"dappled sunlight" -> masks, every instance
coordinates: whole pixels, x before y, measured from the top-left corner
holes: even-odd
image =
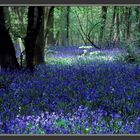
[[[64,65],[71,65],[75,63],[75,59],[73,58],[61,58],[63,57],[59,58],[61,57],[57,58],[55,58],[51,57],[47,59],[46,64],[50,64],[57,65],[55,64]]]
[[[90,49],[95,47],[92,46],[81,46],[78,48],[83,49]]]
[[[100,57],[96,59],[98,59],[104,61],[113,61],[115,59],[111,56],[98,56]]]
[[[88,52],[88,51],[84,49],[83,51],[84,52],[80,54],[76,53],[70,54],[73,52],[70,52],[66,54],[59,51],[56,53],[55,54],[52,50],[53,53],[45,58],[47,64],[52,64],[57,65],[55,64],[64,65],[72,65],[78,63],[87,63],[87,64],[98,61],[110,62],[116,60],[116,55],[108,54],[103,51],[96,50]]]

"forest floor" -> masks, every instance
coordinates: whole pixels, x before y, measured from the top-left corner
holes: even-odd
[[[139,65],[123,63],[120,59],[120,55],[123,55],[123,51],[119,49],[105,49],[100,51],[90,47],[80,46],[79,48],[73,47],[53,47],[48,50],[47,49],[46,64],[44,65],[37,66],[33,74],[24,71],[14,72],[0,72],[0,126],[0,133],[21,134],[140,134],[140,69]]]

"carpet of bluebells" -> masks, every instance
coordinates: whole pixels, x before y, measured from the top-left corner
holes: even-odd
[[[68,48],[62,48],[54,47],[52,52],[48,54],[46,64],[36,66],[34,73],[30,73],[29,71],[16,71],[12,72],[8,71],[1,71],[0,74],[0,134],[140,134],[140,68],[138,65],[130,64],[126,64],[117,60],[117,54],[121,52],[117,49],[97,51],[89,48],[87,56],[82,56],[83,48],[70,47]]]

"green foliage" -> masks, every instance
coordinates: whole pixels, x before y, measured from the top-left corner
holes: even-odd
[[[9,29],[10,29],[10,33],[12,38],[14,42],[16,42],[18,37],[24,38],[26,34],[27,24],[27,11],[28,13],[27,7],[7,7],[6,16],[6,24]]]
[[[138,7],[129,7],[131,11],[129,19],[130,25],[130,27],[126,24],[125,19],[126,15],[125,15],[127,10],[126,7],[121,7],[117,6],[117,8],[115,12],[116,15],[119,14],[119,25],[117,25],[117,15],[115,18],[115,23],[113,26],[112,23],[114,10],[114,6],[108,6],[107,11],[107,16],[104,31],[100,31],[102,25],[101,20],[102,22],[102,7],[100,6],[88,6],[84,7],[78,6],[80,7],[70,7],[69,20],[68,31],[69,29],[69,39],[70,45],[77,45],[82,44],[79,48],[84,49],[89,49],[93,47],[89,45],[92,42],[98,45],[100,44],[104,47],[108,48],[100,42],[99,41],[100,32],[104,32],[104,38],[103,42],[116,41],[121,42],[125,41],[125,43],[130,39],[135,39],[139,40],[140,36],[140,33],[138,27],[139,24],[136,9]],[[28,16],[27,18],[28,8],[26,7],[17,7],[19,8],[12,7],[8,7],[6,11],[6,26],[10,29],[10,33],[15,44],[16,40],[17,42],[17,37],[19,37],[23,38],[26,36],[27,26]],[[56,44],[60,45],[62,41],[63,31],[67,30],[64,26],[65,22],[64,17],[66,10],[67,7],[55,7],[54,10],[53,16],[54,16],[53,20],[54,24],[52,29],[51,30],[53,33]],[[139,61],[139,58],[135,50],[135,46],[132,45],[132,47],[124,48],[127,49],[127,54],[124,54],[124,56],[119,56],[125,59],[123,60],[127,62]],[[98,53],[93,53],[90,55],[96,56],[100,55],[104,56],[104,54]],[[56,52],[48,52],[49,56]],[[127,36],[128,32],[130,32],[130,36],[128,38]],[[86,46],[81,46],[84,44],[88,45]],[[118,33],[118,29],[116,28],[119,28],[119,36]],[[45,18],[47,18],[47,15],[45,15]],[[111,27],[113,28],[111,33]],[[128,31],[128,28],[130,28],[130,31]],[[112,35],[111,37],[109,36]]]
[[[55,124],[57,128],[58,127],[62,127],[67,128],[68,127],[67,124],[66,120],[62,119],[61,120],[57,120]]]
[[[83,132],[85,134],[89,134],[89,132],[90,132],[92,128],[90,127],[88,127],[84,129]]]
[[[45,134],[45,131],[40,127],[38,125],[35,125],[31,123],[28,124],[28,126],[27,126],[27,131],[31,132],[31,130],[33,130],[34,128],[36,128],[37,132],[35,132],[36,134]],[[34,132],[33,133],[34,133]],[[31,134],[32,134],[32,133]]]
[[[128,46],[127,44],[125,48],[123,48],[123,53],[119,54],[115,57],[115,60],[124,61],[122,62],[129,63],[139,63],[140,61],[140,49],[135,45],[133,43],[129,43]]]
[[[138,62],[140,61],[139,50],[138,48],[130,44],[130,46],[129,44],[127,49],[126,47],[126,52],[127,52],[125,56],[124,55],[124,60],[129,63]]]

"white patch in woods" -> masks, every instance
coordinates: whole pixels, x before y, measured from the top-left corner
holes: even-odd
[[[23,52],[25,49],[25,47],[23,43],[21,38],[19,38],[17,39],[17,43],[18,43],[20,47],[20,51]]]

